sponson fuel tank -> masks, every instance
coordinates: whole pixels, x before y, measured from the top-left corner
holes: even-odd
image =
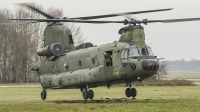
[[[40,76],[41,82],[42,87],[47,88],[51,87],[52,88],[58,88],[56,87],[62,88],[63,85],[63,88],[68,88],[77,87],[77,85],[86,84],[102,82],[102,80],[99,80],[100,78],[98,74],[99,74],[100,70],[103,67],[101,66],[97,66],[99,67],[95,67],[91,69],[85,69],[79,70],[72,72],[65,72],[58,74],[50,74],[42,75]]]

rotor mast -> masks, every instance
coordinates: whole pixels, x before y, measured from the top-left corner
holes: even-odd
[[[140,25],[134,25],[136,26],[132,25],[128,25],[130,26],[122,28],[119,30],[119,34],[121,34],[121,36],[119,40],[119,42],[125,42],[127,43],[136,45],[136,47],[140,48],[144,48],[145,46],[145,37],[144,28]]]

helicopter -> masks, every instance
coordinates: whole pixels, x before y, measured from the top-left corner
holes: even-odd
[[[28,24],[40,22],[47,22],[48,24],[44,31],[44,47],[37,50],[37,55],[42,58],[31,68],[34,71],[36,71],[40,78],[42,89],[40,96],[42,100],[45,100],[47,96],[47,89],[69,89],[80,88],[82,95],[83,99],[94,99],[94,91],[90,88],[106,85],[109,89],[113,83],[121,83],[123,80],[126,84],[127,88],[125,89],[125,93],[126,97],[136,97],[137,93],[137,89],[132,87],[132,83],[136,81],[140,82],[147,78],[148,78],[157,73],[160,67],[160,58],[154,55],[152,50],[150,46],[145,43],[145,38],[144,27],[140,24],[157,23],[155,22],[168,23],[176,22],[195,21],[200,20],[200,18],[169,19],[165,20],[151,20],[143,19],[145,20],[126,19],[122,21],[105,21],[91,20],[96,19],[111,17],[122,16],[133,14],[137,14],[172,10],[172,8],[166,9],[151,10],[113,14],[92,16],[71,18],[57,18],[50,15],[44,12],[29,4],[19,4],[31,9],[36,12],[46,17],[48,19],[7,19],[10,20],[19,20],[25,22],[5,23],[0,23],[0,25],[17,24]],[[62,22],[69,22],[97,24],[111,23],[114,24],[122,24],[126,25],[117,32],[121,35],[118,41],[111,43],[96,46],[89,42],[81,44],[75,47],[72,36],[73,36],[69,28],[63,26]]]

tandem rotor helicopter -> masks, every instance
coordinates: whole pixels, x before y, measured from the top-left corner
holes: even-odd
[[[153,54],[151,47],[145,44],[145,36],[144,29],[140,24],[157,23],[155,22],[168,23],[176,22],[193,21],[200,20],[200,18],[173,19],[163,20],[149,20],[145,19],[141,21],[133,19],[121,21],[106,21],[90,20],[95,19],[119,16],[123,16],[131,14],[136,14],[153,12],[173,10],[171,9],[148,10],[146,11],[130,12],[115,14],[93,16],[72,18],[62,18],[58,19],[28,4],[21,4],[21,5],[29,8],[48,18],[46,19],[7,19],[10,20],[24,20],[24,22],[8,23],[0,23],[1,25],[12,24],[25,24],[41,22],[45,22],[49,23],[46,27],[44,31],[44,47],[37,50],[37,55],[42,57],[32,68],[32,70],[36,71],[40,77],[41,85],[42,86],[41,99],[45,101],[47,94],[46,89],[63,89],[80,88],[82,95],[83,99],[93,99],[94,95],[92,88],[106,84],[109,89],[112,83],[117,83],[120,81],[124,81],[127,87],[124,94],[128,97],[136,97],[137,93],[136,89],[132,87],[132,82],[137,81],[141,81],[157,73],[160,66],[159,58]],[[69,28],[63,26],[62,22],[90,23],[96,23],[100,24],[107,23],[119,23],[127,25],[119,30],[120,37],[118,42],[111,43],[98,46],[95,46],[91,43],[83,43],[75,47],[73,41],[72,34]]]

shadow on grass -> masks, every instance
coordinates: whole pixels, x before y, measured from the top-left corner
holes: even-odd
[[[139,102],[142,100],[136,100],[136,98],[104,98],[106,99],[101,98],[103,99],[99,99],[87,100],[66,100],[60,101],[62,100],[57,101],[59,100],[54,101],[50,101],[48,102],[53,102],[57,104],[68,103],[116,103],[120,102],[118,103],[125,102],[135,102],[139,101]],[[152,99],[150,99],[145,99],[145,101],[148,101]]]

